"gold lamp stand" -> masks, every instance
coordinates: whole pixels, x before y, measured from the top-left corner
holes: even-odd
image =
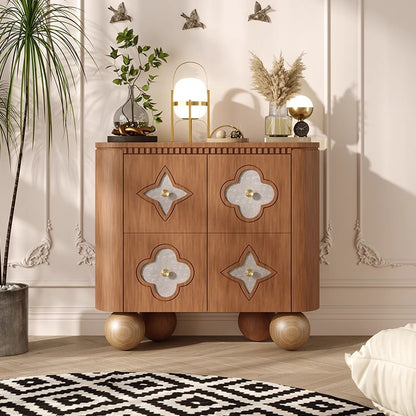
[[[188,120],[188,139],[189,143],[192,143],[193,132],[193,128],[192,124],[194,120],[199,120],[203,115],[200,117],[192,117],[192,106],[207,107],[206,114],[206,122],[207,138],[210,134],[210,90],[206,88],[207,82],[207,75],[205,70],[201,64],[193,61],[188,61],[179,65],[175,70],[173,75],[172,84],[174,83],[175,77],[177,72],[180,67],[186,64],[194,64],[200,67],[203,71],[205,75],[206,83],[204,83],[206,90],[206,100],[200,100],[199,97],[191,97],[194,95],[194,91],[189,92],[189,99],[179,101],[174,99],[174,93],[176,86],[171,90],[171,142],[173,142],[175,137],[175,111],[175,107],[187,107],[188,109],[187,116],[178,116],[183,120]],[[198,79],[201,83],[204,82]]]

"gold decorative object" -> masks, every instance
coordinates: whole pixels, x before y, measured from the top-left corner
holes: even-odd
[[[252,198],[254,195],[254,191],[251,189],[247,189],[245,193],[246,196]]]
[[[136,127],[127,127],[124,125],[119,125],[117,129],[112,129],[112,134],[117,135],[127,136],[146,135],[155,131],[155,127],[154,126],[148,127],[150,126]]]
[[[207,138],[207,142],[246,142],[248,141],[244,136],[243,132],[237,127],[233,125],[229,124],[225,124],[217,127],[209,134]],[[233,129],[227,133],[227,132],[224,128],[229,129]]]
[[[313,107],[289,107],[288,109],[291,116],[298,120],[302,120],[306,119],[311,115],[313,111]]]
[[[170,273],[169,269],[164,268],[163,270],[162,268],[161,275],[164,277],[169,277]]]
[[[163,189],[161,192],[161,196],[166,198],[167,197],[171,196],[170,195],[170,191],[166,189]]]
[[[246,276],[251,277],[255,276],[254,275],[254,273],[253,269],[249,268],[245,270],[247,271],[245,272]]]
[[[289,100],[287,104],[289,112],[291,116],[298,120],[294,127],[295,136],[300,137],[307,137],[309,130],[309,126],[304,120],[308,118],[312,114],[313,110],[313,104],[311,100],[307,97],[303,95],[298,95],[293,98]]]

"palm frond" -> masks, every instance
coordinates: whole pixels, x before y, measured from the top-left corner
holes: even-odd
[[[36,121],[40,115],[44,116],[51,138],[54,120],[53,113],[53,105],[51,96],[55,94],[59,106],[65,132],[67,132],[69,116],[75,123],[75,118],[71,88],[76,85],[74,67],[84,75],[84,69],[80,57],[80,51],[83,47],[82,42],[72,33],[84,35],[83,29],[75,8],[56,4],[49,4],[49,0],[9,0],[6,6],[0,6],[0,79],[6,78],[10,80],[10,93],[17,85],[20,91],[19,104],[20,122],[22,123],[24,96],[29,87],[30,118],[32,129],[32,140],[34,140]],[[11,92],[8,99],[12,99]]]
[[[15,149],[16,143],[14,132],[14,126],[17,121],[17,115],[15,110],[13,107],[9,107],[8,102],[8,86],[4,82],[0,82],[0,152],[3,145],[6,147],[10,162],[11,158],[11,152],[12,148]]]
[[[52,139],[53,127],[57,102],[66,138],[68,139],[68,121],[70,117],[75,125],[75,115],[72,97],[72,89],[76,84],[75,72],[85,75],[81,56],[84,51],[90,56],[81,39],[86,39],[81,21],[77,14],[78,8],[52,3],[48,0],[8,0],[5,5],[0,5],[0,80],[8,79],[8,86],[4,92],[0,91],[0,146],[4,142],[10,156],[10,149],[14,144],[11,126],[16,123],[19,128],[19,135],[17,165],[2,264],[3,269],[0,284],[6,284],[9,247],[25,139],[27,130],[31,126],[33,143],[35,139],[36,125],[40,116],[44,118],[48,130],[49,144]],[[12,117],[14,100],[16,100],[17,124]]]

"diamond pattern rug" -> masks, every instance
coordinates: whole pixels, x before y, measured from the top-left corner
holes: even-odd
[[[103,415],[120,416],[134,415],[157,416],[207,415],[226,416],[270,416],[274,415],[289,416],[322,416],[343,415],[382,416],[382,413],[358,404],[331,396],[293,387],[236,378],[179,374],[149,373],[135,373],[114,371],[105,373],[79,373],[20,378],[0,381],[0,416],[22,415],[27,416],[56,415],[99,416]]]

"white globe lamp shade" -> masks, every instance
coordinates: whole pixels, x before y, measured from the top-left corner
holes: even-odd
[[[311,100],[306,96],[302,95],[298,95],[288,101],[287,103],[287,107],[304,107],[308,108],[313,107],[313,104]]]
[[[191,105],[191,119],[198,119],[204,116],[207,111],[207,107],[206,103],[208,98],[206,86],[203,81],[197,78],[183,78],[176,82],[173,93],[174,109],[175,114],[180,118],[185,119],[189,119],[189,107],[186,103],[189,101],[201,103],[205,103],[205,105]]]
[[[308,118],[312,114],[313,110],[313,104],[311,100],[306,96],[302,95],[298,95],[291,99],[287,103],[287,107],[290,115],[298,120],[304,120]]]

